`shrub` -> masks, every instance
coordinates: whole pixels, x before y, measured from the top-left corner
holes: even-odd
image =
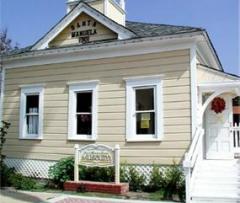
[[[162,171],[161,171],[159,166],[154,165],[152,170],[150,179],[149,184],[145,187],[145,191],[150,192],[154,192],[162,190],[164,183],[164,176]]]
[[[7,167],[4,163],[1,168],[1,174],[2,176],[0,180],[0,186],[2,187],[6,187],[11,186],[11,183],[9,179],[11,175],[15,173],[15,172],[14,168],[11,168]]]
[[[65,182],[69,180],[73,180],[74,174],[74,158],[72,157],[67,157],[69,158],[64,158],[59,161],[55,164],[49,168],[49,176],[52,180],[59,188],[63,188],[64,181]]]
[[[80,166],[79,169],[80,174],[79,175],[80,180],[96,181],[99,182],[113,182],[114,180],[114,167],[98,168],[100,167],[88,167]]]
[[[129,183],[129,187],[130,191],[143,191],[144,185],[146,178],[144,175],[139,173],[135,168],[135,167],[130,166],[126,166],[122,168],[121,173],[121,181],[123,182],[127,182]]]
[[[171,200],[174,194],[175,195],[179,195],[180,200],[181,199],[184,199],[185,190],[184,177],[183,173],[179,166],[177,166],[174,162],[174,165],[167,168],[166,169],[164,176],[163,189],[164,199]]]
[[[26,177],[22,175],[17,173],[14,173],[10,175],[9,179],[10,185],[16,188],[16,189],[23,190],[31,190],[36,189],[37,184],[36,180],[32,179],[33,178]]]
[[[6,142],[6,138],[5,138],[7,134],[8,130],[10,126],[10,123],[3,121],[0,123],[2,124],[0,128],[0,184],[1,188],[3,186],[7,186],[4,184],[7,184],[8,180],[7,181],[8,176],[5,176],[11,171],[8,171],[8,169],[4,163],[4,161],[5,155],[2,154],[4,143]]]
[[[50,167],[49,172],[49,176],[57,187],[62,188],[63,188],[63,186],[64,182],[75,179],[74,178],[74,159],[73,157],[70,157],[62,159],[54,165]],[[112,167],[105,168],[93,167],[88,167],[80,166],[79,169],[79,179],[82,180],[94,181],[103,182],[113,182],[114,180],[114,168]]]

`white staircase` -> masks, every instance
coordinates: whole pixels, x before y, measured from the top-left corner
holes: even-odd
[[[197,167],[195,172],[195,176],[191,191],[191,202],[196,203],[210,202],[215,203],[240,203],[240,159],[236,160],[202,160]]]

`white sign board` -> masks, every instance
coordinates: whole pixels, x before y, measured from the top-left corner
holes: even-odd
[[[91,167],[107,167],[114,166],[114,149],[111,148],[104,145],[88,145],[80,149],[79,150],[79,165]]]
[[[117,185],[120,181],[120,149],[119,145],[117,145],[113,148],[104,145],[90,144],[92,145],[87,145],[81,148],[80,149],[79,145],[75,145],[75,156],[74,177],[74,181],[79,181],[79,165],[83,166],[92,167],[106,167],[115,166],[115,182]]]

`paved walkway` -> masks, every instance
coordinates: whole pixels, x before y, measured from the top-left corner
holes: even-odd
[[[164,202],[157,201],[151,202],[153,201],[143,201],[131,200],[111,199],[105,198],[87,197],[83,197],[71,195],[63,195],[60,193],[54,193],[34,192],[30,192],[11,190],[13,191],[5,190],[1,190],[0,193],[0,203],[171,203],[173,202],[168,202],[164,201]]]
[[[39,203],[46,202],[50,199],[55,198],[59,196],[59,194],[52,193],[36,192],[30,192],[11,190],[13,191],[5,190],[1,190],[0,193],[0,203]]]

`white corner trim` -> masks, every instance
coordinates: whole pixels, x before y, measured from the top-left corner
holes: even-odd
[[[162,76],[156,75],[152,75],[154,76],[143,76],[137,77],[125,78],[126,84],[126,140],[130,142],[135,142],[140,141],[138,142],[151,141],[159,141],[163,139],[164,134],[163,113],[163,83]],[[135,88],[137,88],[138,87],[147,87],[154,87],[154,98],[155,120],[155,134],[153,135],[137,135],[136,132],[136,126],[135,103]]]
[[[1,74],[1,88],[0,92],[1,90],[0,95],[1,93],[0,98],[0,126],[2,125],[1,121],[3,120],[3,107],[4,99],[5,83],[5,68],[2,67]]]
[[[98,87],[99,81],[97,80],[93,80],[95,81],[88,81],[72,82],[68,82],[69,86],[69,103],[68,110],[69,108],[68,119],[68,140],[77,141],[95,141],[97,138],[98,117]],[[85,92],[88,91],[92,91],[92,134],[90,135],[77,135],[76,130],[77,132],[76,119],[76,93],[79,92]]]
[[[20,110],[19,129],[19,139],[22,139],[39,140],[43,139],[43,126],[44,108],[44,90],[43,86],[26,86],[28,87],[23,87],[21,88],[20,103]],[[25,116],[26,110],[26,96],[32,94],[38,94],[39,96],[39,114],[38,112],[39,117],[38,130],[38,134],[36,135],[28,135],[26,129],[26,114]]]
[[[193,138],[197,125],[198,117],[197,118],[198,112],[198,102],[199,104],[198,97],[197,79],[197,54],[196,45],[193,45],[190,50],[190,79],[191,87],[190,85],[191,91],[191,127],[192,127],[191,129],[192,133],[191,134]]]

